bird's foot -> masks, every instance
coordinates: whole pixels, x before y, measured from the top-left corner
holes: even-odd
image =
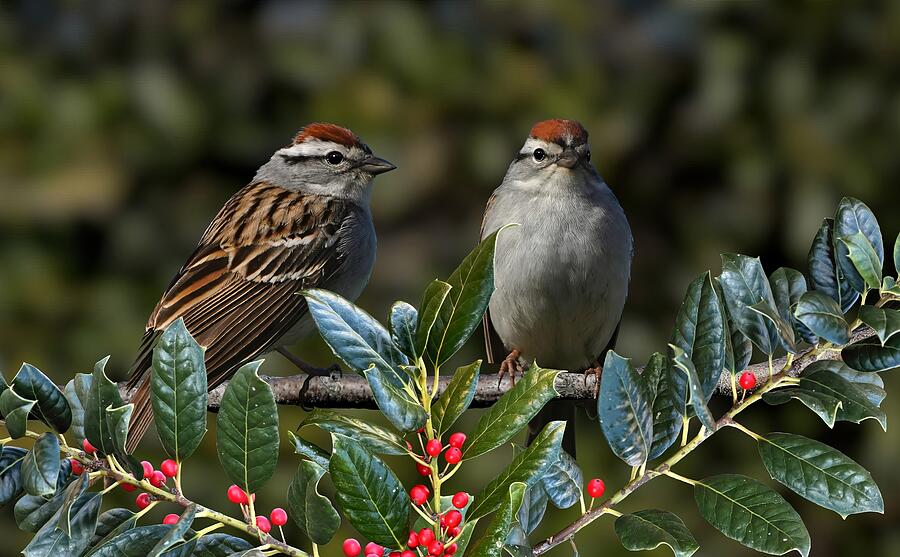
[[[595,363],[592,367],[588,368],[584,371],[584,386],[587,387],[588,376],[595,376],[594,395],[595,399],[599,397],[600,385],[601,378],[603,369],[601,364]]]
[[[505,375],[509,375],[513,385],[515,385],[517,372],[520,376],[523,371],[522,365],[520,363],[519,359],[521,352],[517,349],[513,349],[505,359],[501,363],[498,375],[498,388],[501,383]]]
[[[283,347],[275,349],[299,369],[304,373],[311,377],[320,376],[329,376],[333,374],[342,374],[342,370],[338,364],[333,364],[326,368],[320,368],[306,362],[295,355]]]

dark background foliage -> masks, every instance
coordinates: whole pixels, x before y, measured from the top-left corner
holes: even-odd
[[[718,271],[720,251],[759,254],[769,272],[784,264],[805,270],[805,254],[822,217],[832,215],[842,194],[858,197],[873,208],[890,243],[900,227],[897,198],[900,103],[896,64],[900,51],[900,4],[700,2],[671,7],[648,1],[360,3],[271,1],[222,3],[145,1],[92,3],[27,0],[3,3],[0,16],[0,363],[8,379],[24,359],[61,381],[111,353],[110,375],[119,376],[127,369],[152,306],[215,212],[304,123],[323,119],[349,126],[400,169],[379,179],[373,203],[379,238],[378,264],[360,305],[381,317],[398,297],[416,303],[427,280],[447,274],[476,241],[483,205],[534,120],[555,117],[579,118],[591,132],[593,159],[622,202],[635,233],[636,257],[618,351],[641,362],[667,342],[677,306],[689,281],[707,268]],[[798,405],[753,412],[759,431],[791,430],[832,443],[870,469],[885,494],[886,516],[864,515],[842,522],[838,516],[788,494],[807,521],[816,555],[900,555],[900,534],[890,526],[900,520],[900,482],[895,478],[900,442],[871,423],[838,425],[833,432]],[[703,545],[699,555],[747,554],[700,521],[686,487],[659,480],[653,488],[630,499],[626,508],[660,507],[681,513]],[[693,476],[734,471],[765,479],[753,444],[736,432],[724,433],[688,461]],[[188,464],[186,487],[198,499],[223,504],[225,484],[208,438],[206,445]],[[596,424],[579,430],[585,474],[604,476],[611,488],[622,484],[628,471],[606,450]],[[579,536],[583,555],[623,555],[606,520]],[[280,505],[294,466],[285,446],[282,470],[260,496],[265,510]],[[498,455],[459,475],[459,487],[481,485],[504,464]],[[331,362],[322,342],[314,338],[300,347],[304,355],[322,364]],[[897,379],[887,373],[889,420],[898,420]],[[294,373],[285,360],[273,355],[263,368],[266,373]],[[558,512],[539,532],[555,532],[575,511]],[[293,428],[302,412],[294,408],[282,414],[283,428]],[[480,343],[472,340],[458,361],[481,357]],[[7,509],[0,531],[21,541]],[[222,486],[199,479],[222,478]]]

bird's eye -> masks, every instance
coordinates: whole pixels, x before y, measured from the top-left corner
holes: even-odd
[[[332,151],[325,154],[325,159],[329,164],[333,165],[337,165],[341,163],[344,159],[343,154],[337,151]]]
[[[586,161],[590,161],[591,159],[591,155],[590,151],[586,151],[584,157]]]
[[[534,150],[533,155],[534,160],[538,162],[543,161],[546,157],[546,153],[543,149],[539,148]]]

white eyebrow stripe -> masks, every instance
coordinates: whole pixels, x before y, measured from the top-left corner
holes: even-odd
[[[541,148],[552,154],[556,154],[562,151],[562,147],[554,143],[547,142],[543,140],[529,137],[520,151],[520,153],[530,153],[537,148]]]
[[[278,151],[279,154],[289,156],[301,156],[305,157],[316,156],[323,156],[328,152],[337,150],[343,154],[346,154],[348,150],[347,147],[333,142],[313,139],[315,140],[308,140],[298,144],[283,148]]]

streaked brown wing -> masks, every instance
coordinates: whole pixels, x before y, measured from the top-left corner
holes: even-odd
[[[237,366],[264,353],[306,313],[306,301],[297,293],[302,289],[321,285],[341,267],[345,257],[336,238],[340,225],[354,208],[348,203],[333,199],[315,198],[264,183],[256,183],[243,189],[230,199],[207,229],[198,247],[173,280],[149,319],[146,335],[129,380],[130,387],[137,385],[150,365],[152,347],[158,334],[179,318],[183,318],[188,329],[201,345],[207,347],[206,360],[210,388],[227,379]]]

